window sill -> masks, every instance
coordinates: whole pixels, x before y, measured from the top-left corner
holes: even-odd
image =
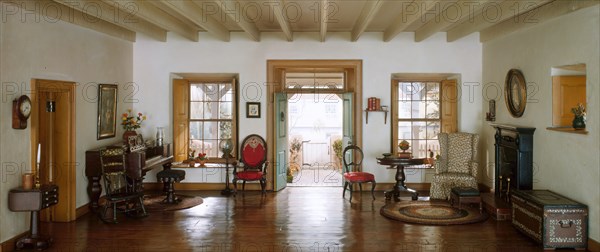
[[[588,134],[588,131],[585,129],[583,129],[577,130],[571,127],[548,127],[545,129],[549,130],[561,132],[571,133],[580,134]]]

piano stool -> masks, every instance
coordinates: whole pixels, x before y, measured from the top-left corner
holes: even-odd
[[[173,204],[179,203],[181,200],[176,197],[174,193],[174,183],[185,179],[185,171],[182,170],[166,169],[157,173],[157,181],[165,183],[166,195],[165,199],[163,201],[164,203]]]

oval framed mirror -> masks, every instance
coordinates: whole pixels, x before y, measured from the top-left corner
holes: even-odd
[[[526,106],[527,98],[527,91],[526,82],[524,77],[521,71],[516,69],[510,69],[506,76],[505,85],[505,101],[508,109],[512,116],[517,118],[522,116],[524,112]]]

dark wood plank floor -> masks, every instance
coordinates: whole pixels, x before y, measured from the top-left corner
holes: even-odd
[[[144,219],[130,219],[120,216],[120,224],[104,224],[90,213],[71,223],[42,223],[43,233],[51,233],[55,239],[50,251],[276,251],[462,251],[540,251],[541,247],[514,229],[509,222],[497,222],[491,219],[477,224],[449,226],[430,226],[406,224],[385,218],[378,213],[385,203],[382,191],[377,193],[377,200],[371,200],[369,192],[355,194],[352,204],[341,197],[342,189],[318,187],[308,188],[288,188],[278,193],[269,192],[264,198],[256,191],[246,192],[245,196],[224,198],[217,192],[198,191],[181,193],[203,196],[204,204],[185,210],[152,214]]]

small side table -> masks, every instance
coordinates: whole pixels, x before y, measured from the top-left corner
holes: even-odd
[[[480,194],[478,190],[474,188],[468,187],[455,187],[451,189],[451,205],[454,206],[454,202],[458,202],[458,207],[462,209],[461,205],[464,203],[474,203],[479,204],[479,209],[481,214],[482,210],[482,202]]]
[[[384,192],[385,200],[391,200],[392,196],[396,201],[400,201],[400,192],[406,191],[412,194],[412,200],[418,200],[418,193],[416,190],[409,188],[405,185],[405,181],[406,177],[404,172],[405,166],[414,165],[420,165],[425,164],[425,159],[414,158],[402,158],[394,156],[386,156],[382,158],[376,157],[378,164],[397,168],[395,178],[396,182],[393,188]],[[427,166],[428,169],[431,166]]]
[[[58,204],[58,186],[54,185],[43,185],[39,188],[26,190],[22,188],[13,189],[9,191],[8,204],[10,210],[16,212],[31,211],[30,231],[30,235],[19,239],[16,243],[17,250],[29,247],[40,250],[48,248],[53,240],[51,237],[42,237],[39,233],[39,211],[53,205]]]

